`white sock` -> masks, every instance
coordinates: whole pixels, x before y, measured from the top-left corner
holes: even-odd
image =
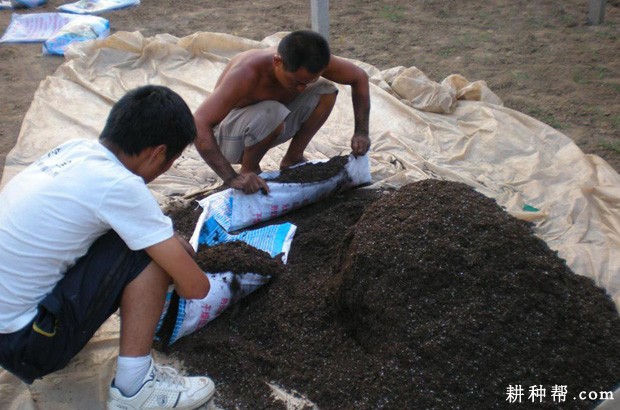
[[[119,389],[124,396],[129,397],[135,395],[140,389],[150,367],[152,359],[150,354],[146,356],[136,357],[128,357],[118,356],[116,374],[114,381],[114,386]]]

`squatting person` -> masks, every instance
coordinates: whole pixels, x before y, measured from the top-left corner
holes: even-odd
[[[281,40],[278,47],[245,51],[232,58],[221,74],[213,91],[198,108],[194,114],[197,128],[196,148],[206,162],[228,186],[252,193],[261,189],[268,192],[266,182],[256,175],[261,172],[259,163],[269,149],[290,140],[290,144],[280,164],[281,169],[303,161],[303,154],[310,141],[328,118],[336,101],[337,89],[333,82],[351,86],[354,121],[354,131],[351,141],[352,153],[357,156],[366,154],[370,146],[368,119],[370,108],[368,76],[364,70],[349,61],[332,55],[327,41],[317,32],[303,30],[290,33]],[[236,172],[230,164],[241,164],[240,174]]]
[[[109,388],[108,409],[166,408],[196,408],[214,396],[214,383],[207,377],[181,377],[173,368],[158,366],[151,358],[152,343],[169,284],[173,282],[179,295],[185,298],[204,298],[211,288],[208,278],[196,264],[189,244],[174,233],[171,220],[164,215],[146,184],[169,169],[174,161],[195,138],[196,130],[192,112],[179,95],[167,88],[159,86],[144,86],[129,92],[114,105],[98,140],[71,140],[51,150],[13,178],[0,193],[0,365],[27,383],[64,367],[84,346],[104,321],[120,307],[121,325],[116,374]]]

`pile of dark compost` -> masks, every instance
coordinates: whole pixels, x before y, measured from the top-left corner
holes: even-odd
[[[256,248],[241,241],[233,241],[220,244],[212,247],[202,246],[198,249],[195,260],[198,265],[203,271],[212,273],[225,272],[231,272],[237,274],[246,273],[250,272],[275,277],[284,268],[280,257],[272,258],[269,253]]]
[[[217,382],[216,404],[225,409],[282,409],[286,406],[272,398],[266,381],[302,393],[322,409],[492,409],[513,405],[528,408],[593,409],[595,402],[575,399],[580,391],[609,391],[615,388],[620,367],[620,317],[608,296],[589,279],[572,273],[565,263],[536,236],[529,224],[511,217],[492,200],[459,183],[427,179],[392,191],[359,189],[345,192],[288,214],[268,223],[291,222],[298,226],[286,267],[273,281],[247,297],[198,332],[182,338],[166,352],[182,360],[191,373],[207,373]],[[523,386],[522,405],[507,403],[508,386]],[[546,397],[533,403],[528,398],[529,386],[545,386]],[[553,386],[567,386],[566,401],[560,404],[550,396]]]

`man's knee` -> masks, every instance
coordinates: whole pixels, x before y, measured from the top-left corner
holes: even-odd
[[[339,93],[335,92],[334,93],[324,94],[321,95],[319,101],[319,105],[323,105],[327,107],[331,110],[334,106],[337,99],[338,94]]]
[[[284,130],[284,122],[281,122],[274,130],[271,134],[269,134],[267,138],[269,146],[269,148],[273,147],[273,146],[277,145],[276,141],[283,132]]]
[[[263,138],[257,141],[250,145],[245,146],[244,151],[244,155],[248,152],[266,152],[270,148],[277,145],[277,140],[284,130],[284,122],[281,122],[268,134]]]
[[[245,147],[241,156],[240,162],[245,172],[255,172],[260,170],[259,165],[260,162],[268,150],[280,144],[281,143],[277,140],[284,130],[284,122],[281,122],[274,130],[263,139],[251,145]]]
[[[330,114],[332,110],[335,105],[337,99],[338,93],[332,93],[328,94],[325,94],[321,95],[320,99],[319,104],[327,114],[328,115]]]

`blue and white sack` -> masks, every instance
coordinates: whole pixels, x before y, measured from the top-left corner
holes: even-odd
[[[182,337],[195,332],[217,317],[227,308],[269,282],[270,276],[250,272],[244,273],[222,272],[206,272],[210,282],[211,287],[207,296],[202,299],[187,299],[181,298],[170,288],[168,292],[165,305],[157,328],[159,332],[168,315],[173,315],[174,325],[169,338],[166,342],[171,345]],[[245,231],[237,235],[229,234],[217,223],[213,217],[205,219],[206,215],[204,211],[197,223],[196,228],[190,242],[194,249],[198,250],[200,246],[214,246],[222,243],[234,241],[242,241],[268,253],[273,257],[280,255],[282,262],[286,263],[292,240],[296,229],[295,225],[288,223],[273,225],[258,229]]]
[[[365,156],[355,157],[351,155],[343,169],[339,174],[323,181],[304,183],[283,183],[266,181],[270,190],[269,194],[264,194],[260,191],[254,194],[248,195],[239,190],[233,189],[228,189],[209,196],[199,202],[209,216],[213,216],[220,225],[227,231],[235,231],[268,220],[272,219],[350,188],[371,182],[369,159]],[[266,178],[277,178],[278,171],[260,174]]]
[[[110,25],[109,21],[103,18],[94,16],[77,16],[63,26],[57,32],[44,42],[43,47],[43,54],[64,55],[67,47],[73,43],[99,39],[109,36],[110,30]]]

